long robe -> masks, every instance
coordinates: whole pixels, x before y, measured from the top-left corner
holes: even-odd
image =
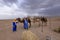
[[[24,29],[28,29],[28,20],[24,20]]]
[[[13,26],[12,28],[13,32],[16,31],[17,27],[16,22],[12,22]]]

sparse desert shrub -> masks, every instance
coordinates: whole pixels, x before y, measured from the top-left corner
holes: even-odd
[[[35,34],[30,31],[26,30],[28,31],[24,31],[22,34],[22,40],[39,40],[39,39]]]
[[[55,29],[54,30],[54,31],[60,33],[60,27]]]

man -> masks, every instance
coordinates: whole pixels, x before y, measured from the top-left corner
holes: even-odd
[[[23,19],[24,29],[28,29],[28,22],[27,18],[25,18]]]
[[[17,24],[16,26],[17,20],[16,19],[12,22],[13,28],[12,27],[13,31],[14,33],[17,29]]]

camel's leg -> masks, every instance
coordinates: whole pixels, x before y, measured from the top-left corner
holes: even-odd
[[[31,27],[31,23],[29,23],[29,29]]]
[[[38,25],[40,28],[40,21],[38,21]]]
[[[42,23],[42,30],[41,30],[43,33],[43,20]]]
[[[45,22],[45,26],[47,26],[47,22]]]
[[[38,27],[40,27],[40,19],[36,20],[38,21]]]

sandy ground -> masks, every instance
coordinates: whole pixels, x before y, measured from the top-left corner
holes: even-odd
[[[43,26],[43,33],[42,30],[42,24],[39,28],[38,23],[32,23],[31,29],[30,27],[29,30],[30,30],[39,37],[40,40],[46,40],[46,39],[48,35],[50,39],[53,40],[60,40],[60,34],[53,31],[51,31],[55,28],[60,27],[60,17],[58,18],[59,17],[55,18],[48,18],[48,22],[47,26]],[[26,30],[23,28],[23,24],[21,23],[17,24],[17,31],[16,32],[12,32],[12,20],[0,20],[0,40],[21,40],[22,32]]]

